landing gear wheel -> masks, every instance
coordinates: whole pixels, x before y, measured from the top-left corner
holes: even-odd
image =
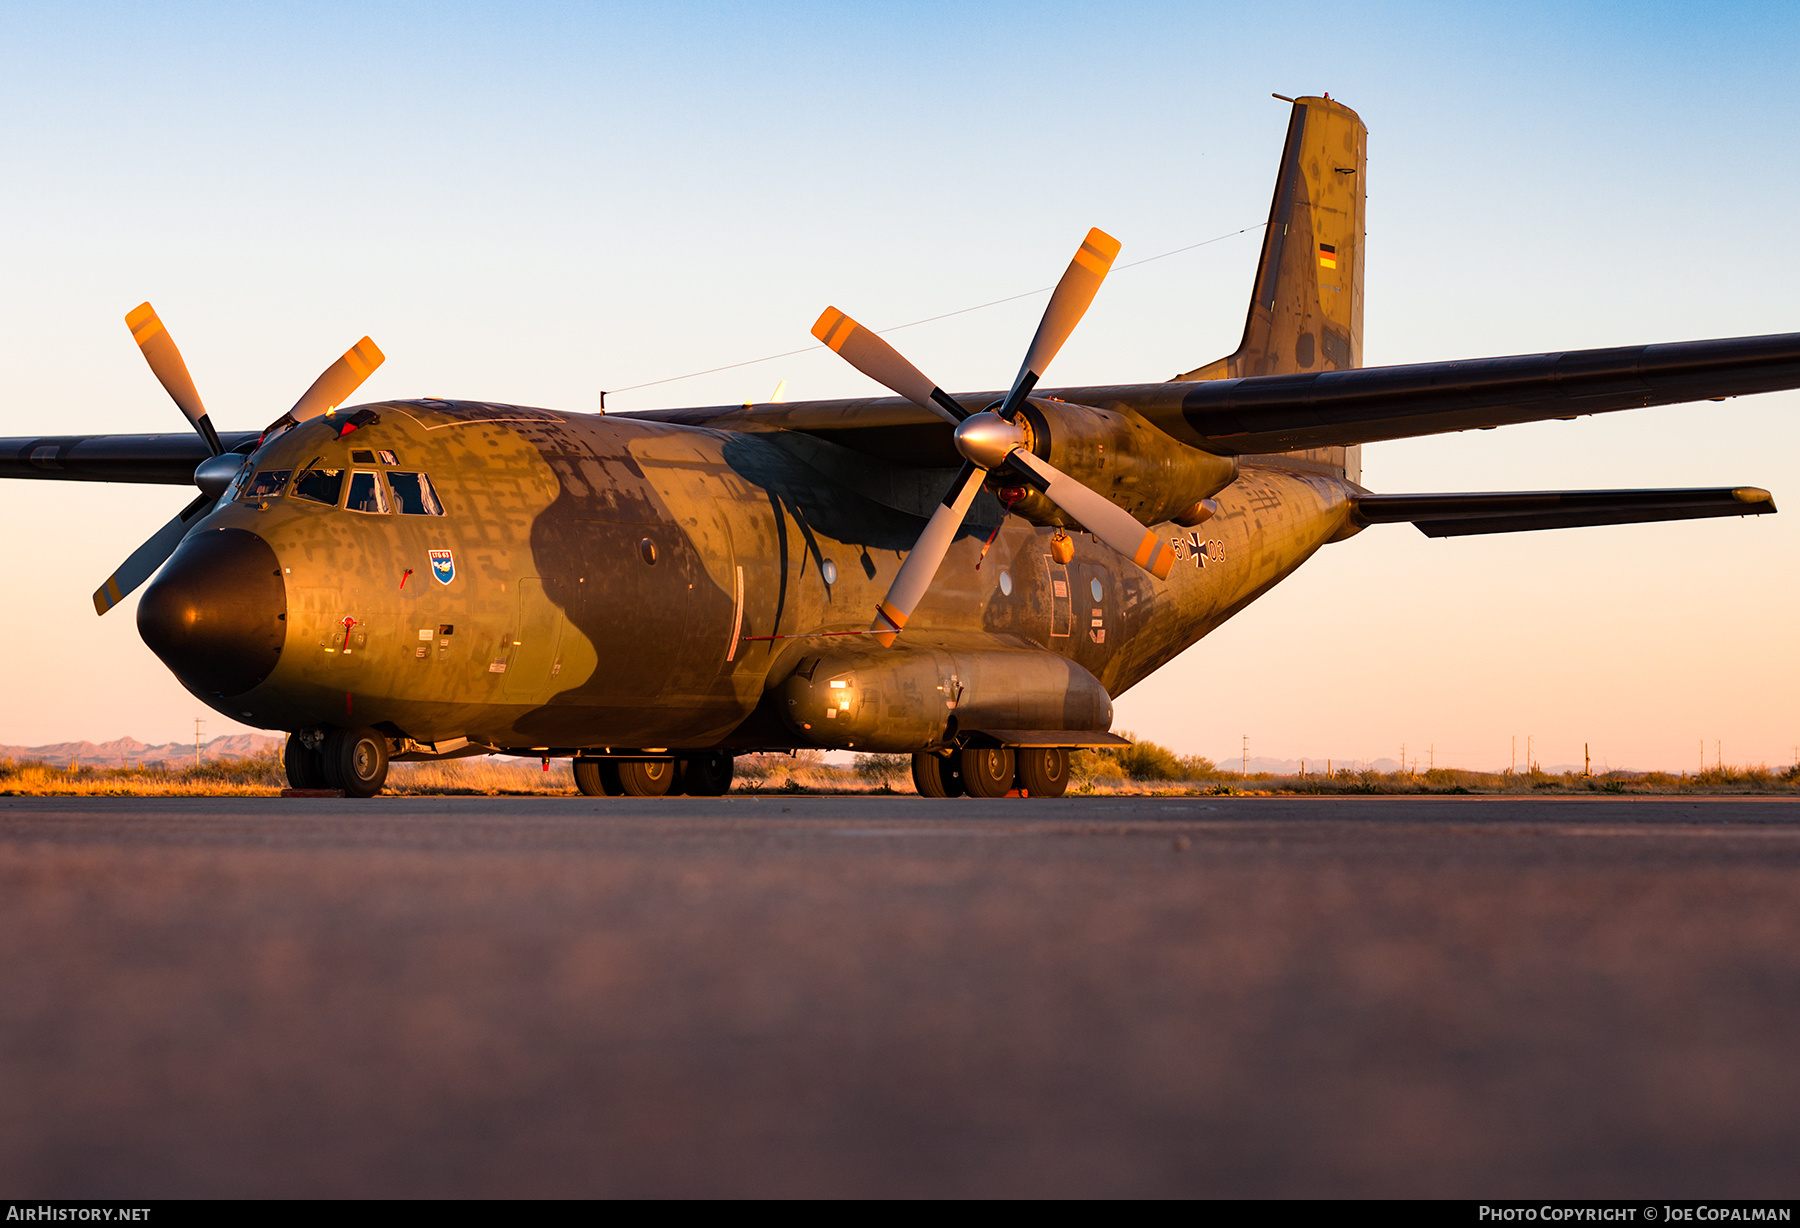
[[[572,769],[576,785],[580,793],[586,796],[620,796],[624,791],[620,781],[616,761],[578,758],[573,761]]]
[[[385,782],[389,760],[387,738],[373,728],[334,731],[327,736],[323,748],[324,767],[330,786],[342,789],[347,797],[370,798],[381,792]]]
[[[945,798],[961,796],[963,792],[958,756],[953,753],[945,755],[927,752],[912,755],[912,777],[919,796],[931,798]]]
[[[729,754],[715,752],[689,757],[683,761],[680,782],[686,795],[697,797],[720,797],[730,789],[734,771],[734,758]]]
[[[1014,787],[1015,763],[1013,751],[1009,748],[970,748],[961,753],[961,774],[964,788],[971,797],[998,798],[1006,796]]]
[[[289,733],[283,755],[283,762],[290,787],[294,789],[316,790],[335,786],[328,785],[323,758],[320,752],[307,747],[296,733]]]
[[[1017,784],[1031,797],[1055,798],[1063,796],[1068,785],[1070,770],[1070,752],[1064,748],[1033,747],[1017,749]]]
[[[617,768],[623,795],[635,797],[657,797],[669,794],[675,778],[675,761],[669,757],[655,759],[619,760]]]

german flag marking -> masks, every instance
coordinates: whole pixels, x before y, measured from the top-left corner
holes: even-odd
[[[1318,259],[1320,267],[1330,269],[1337,269],[1337,248],[1333,245],[1321,243],[1318,246]]]

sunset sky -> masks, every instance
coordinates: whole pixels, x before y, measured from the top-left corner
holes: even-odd
[[[0,435],[186,430],[132,343],[122,315],[149,298],[176,337],[220,429],[257,429],[286,409],[326,364],[368,332],[389,356],[357,400],[436,394],[593,410],[599,393],[810,345],[807,329],[827,302],[881,328],[1049,285],[1094,224],[1123,241],[1120,265],[1262,223],[1289,112],[1268,95],[1330,92],[1370,127],[1365,362],[1376,364],[1800,330],[1800,94],[1792,88],[1800,9],[1790,4],[1280,5],[358,5],[7,5],[0,45]],[[1800,392],[1368,446],[1363,483],[1386,492],[1753,484],[1773,490],[1781,516],[1430,541],[1407,525],[1373,529],[1334,547],[1117,704],[1116,725],[1190,752],[1337,760],[1433,754],[1439,766],[1506,767],[1514,735],[1546,765],[1570,763],[1690,770],[1719,743],[1726,762],[1788,764],[1800,742]],[[0,482],[0,636],[9,644],[0,743],[181,737],[239,730],[188,696],[136,636],[135,600],[97,620],[90,592],[193,492],[170,487]],[[1230,352],[1240,334],[1259,237],[1253,232],[1115,274],[1048,375],[1047,385],[1157,380]],[[1042,295],[895,334],[889,339],[947,388],[994,388],[1010,379],[1042,308]],[[762,399],[784,378],[790,400],[875,390],[817,346],[804,355],[608,397],[617,410]]]

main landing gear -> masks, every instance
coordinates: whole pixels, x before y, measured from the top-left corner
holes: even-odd
[[[1016,789],[1026,797],[1060,797],[1066,792],[1070,770],[1070,752],[1065,748],[1041,747],[1017,748],[970,748],[957,752],[914,754],[911,772],[920,797],[945,798],[963,795],[986,798],[1005,797]]]
[[[284,766],[290,786],[296,789],[341,789],[346,796],[364,798],[375,796],[384,786],[389,764],[388,742],[386,736],[371,728],[327,731],[324,735],[292,733],[287,740],[283,756]]]
[[[734,760],[730,754],[711,752],[683,758],[664,757],[635,759],[574,759],[573,772],[578,791],[587,796],[653,797],[684,794],[691,796],[720,796],[729,790],[734,773]]]

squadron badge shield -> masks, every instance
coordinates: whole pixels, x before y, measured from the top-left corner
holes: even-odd
[[[455,571],[452,552],[447,549],[428,551],[432,573],[438,582],[448,585],[454,578]]]

